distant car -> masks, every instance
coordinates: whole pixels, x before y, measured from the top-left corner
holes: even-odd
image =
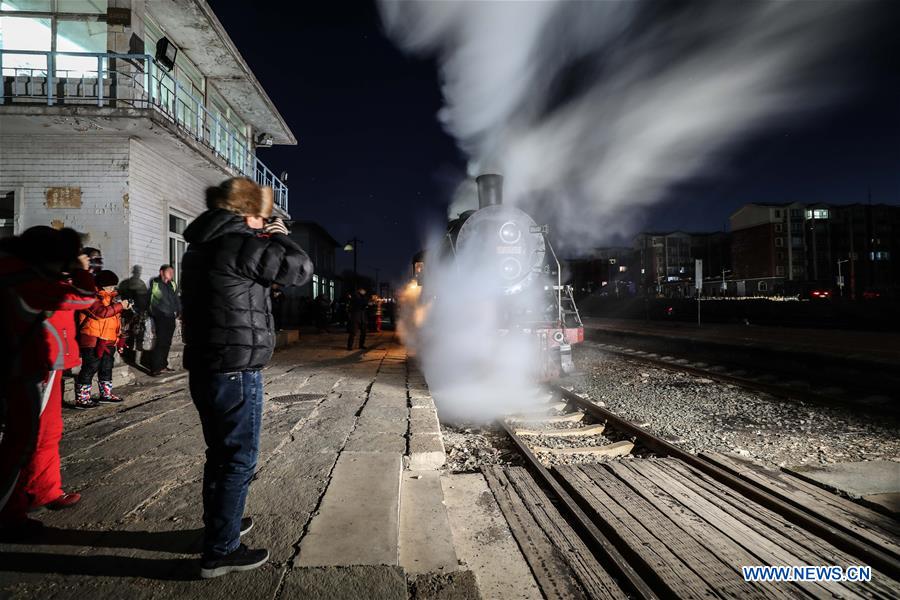
[[[863,292],[863,298],[867,300],[877,299],[880,298],[881,294],[880,292],[872,290],[868,290]]]
[[[831,298],[832,294],[831,290],[823,289],[817,289],[810,291],[810,299],[827,299]]]

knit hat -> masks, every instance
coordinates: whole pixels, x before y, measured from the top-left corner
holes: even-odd
[[[113,272],[109,270],[101,270],[96,274],[95,281],[97,287],[101,288],[111,286],[116,286],[119,282],[117,275]]]
[[[237,177],[227,180],[219,185],[207,189],[206,194],[207,207],[211,209],[219,208],[230,211],[242,216],[255,216],[269,219],[272,213],[274,204],[274,196],[272,188],[259,186],[253,180],[243,177]]]

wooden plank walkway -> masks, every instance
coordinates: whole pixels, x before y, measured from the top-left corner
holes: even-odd
[[[749,481],[760,485],[775,495],[796,506],[812,509],[820,518],[842,530],[880,548],[884,552],[900,559],[900,522],[890,517],[823,489],[799,478],[777,471],[770,470],[758,465],[741,463],[719,454],[705,452],[701,457],[732,473]]]
[[[556,509],[550,500],[525,470],[519,467],[488,467],[482,471],[545,597],[549,600],[617,599],[627,597]]]
[[[790,524],[781,517],[720,484],[676,459],[661,458],[617,461],[588,465],[557,467],[557,472],[597,524],[617,545],[661,595],[683,598],[900,598],[900,583],[873,570],[871,582],[751,583],[744,581],[740,567],[755,565],[835,565],[846,567],[860,563],[828,543]],[[874,527],[873,539],[889,542],[892,532],[878,530],[872,523],[866,523],[867,531]],[[856,512],[854,526],[861,526]]]

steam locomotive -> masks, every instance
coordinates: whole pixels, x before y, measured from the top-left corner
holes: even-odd
[[[548,238],[548,227],[537,225],[531,216],[515,207],[502,204],[502,175],[485,173],[476,178],[479,208],[461,213],[459,217],[450,221],[440,251],[443,259],[475,255],[480,263],[479,269],[489,274],[489,285],[495,285],[497,294],[502,300],[504,312],[500,335],[511,330],[528,334],[540,346],[543,379],[574,372],[571,346],[584,341],[583,325],[569,285],[562,284],[560,263]],[[420,253],[414,258],[413,271],[420,283],[425,267],[425,255]],[[529,302],[517,301],[526,296]]]

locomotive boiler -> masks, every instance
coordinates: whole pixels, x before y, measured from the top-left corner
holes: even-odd
[[[498,336],[513,331],[529,335],[540,350],[542,375],[544,379],[574,372],[571,347],[584,339],[583,326],[570,287],[561,281],[561,266],[548,237],[548,228],[537,224],[532,217],[520,209],[502,202],[503,177],[497,174],[483,174],[476,178],[478,197],[478,209],[465,211],[449,222],[440,254],[463,264],[471,264],[472,257],[476,257],[480,273],[486,273],[484,285],[493,286],[503,313]],[[425,256],[417,255],[412,268],[420,273],[427,268]]]

